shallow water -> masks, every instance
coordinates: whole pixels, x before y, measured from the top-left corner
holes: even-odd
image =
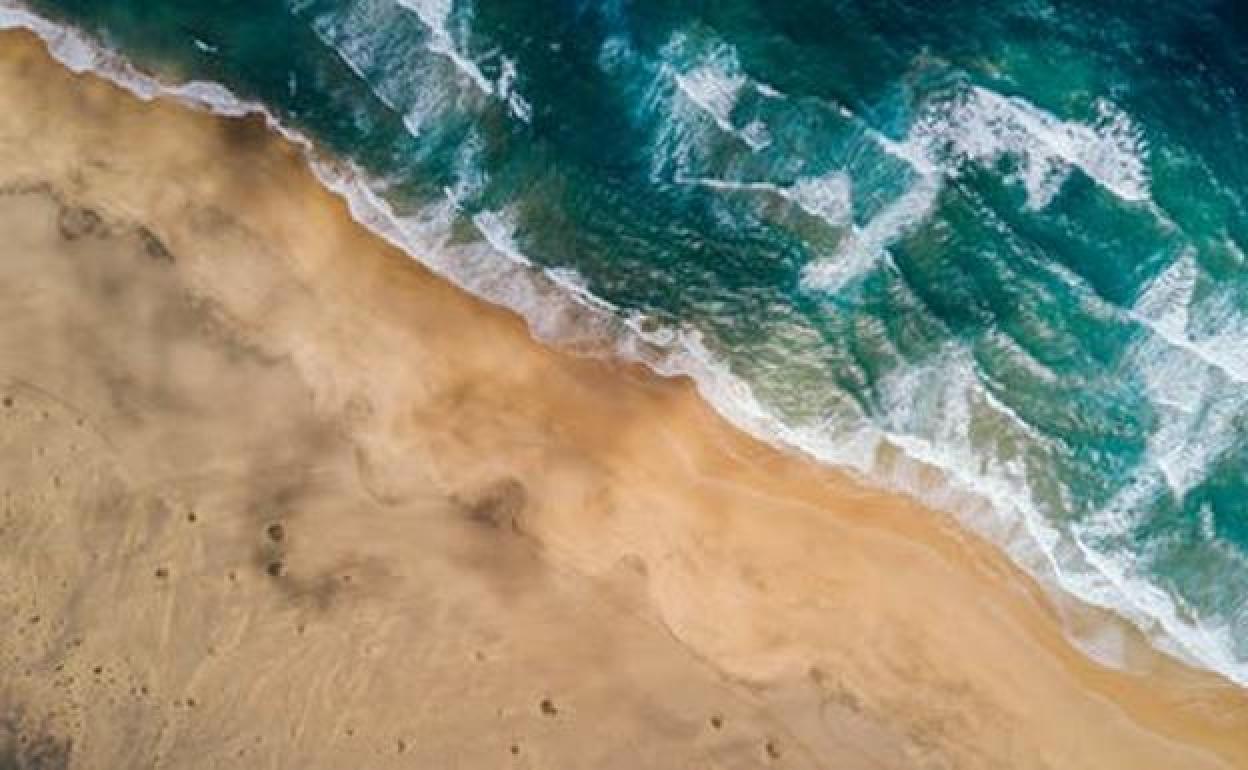
[[[1230,3],[962,3],[727,0],[716,1],[308,0],[199,3],[39,0],[30,7],[83,30],[166,81],[219,82],[365,173],[397,237],[485,296],[525,311],[545,337],[576,337],[588,314],[551,314],[549,285],[668,354],[658,366],[691,373],[720,409],[743,424],[960,511],[1044,579],[1129,617],[1166,648],[1248,684],[1248,302],[1245,109],[1248,24]],[[942,470],[938,484],[916,470],[924,466]]]

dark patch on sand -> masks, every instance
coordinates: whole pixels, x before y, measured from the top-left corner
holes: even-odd
[[[861,713],[864,709],[864,705],[860,697],[844,683],[831,677],[821,669],[817,667],[811,667],[808,672],[809,677],[814,685],[820,692],[821,699],[825,705],[834,704],[839,707],[855,713]]]
[[[507,530],[517,534],[523,534],[522,517],[528,503],[528,491],[522,482],[513,478],[505,478],[488,486],[474,497],[461,503],[469,520],[477,524],[497,530]]]
[[[95,210],[89,208],[73,206],[62,203],[57,220],[58,230],[62,238],[68,241],[75,241],[88,236],[101,236],[108,234],[102,218]]]
[[[271,146],[274,142],[272,134],[261,115],[255,114],[219,122],[219,130],[231,150],[243,153],[254,153]]]
[[[500,598],[507,599],[526,592],[538,584],[545,574],[541,540],[533,535],[526,522],[534,513],[533,500],[526,486],[515,478],[505,477],[450,497],[450,512],[464,523],[463,538],[454,553],[459,563],[485,579],[487,584]]]
[[[28,723],[19,712],[12,712],[0,719],[0,770],[68,770],[72,751],[72,740],[55,736]]]
[[[170,264],[176,261],[174,256],[157,236],[145,226],[139,225],[136,230],[137,235],[145,253],[154,260]]]
[[[774,761],[779,759],[782,754],[779,743],[774,740],[770,740],[765,743],[764,748],[768,758]]]
[[[559,711],[557,707],[550,698],[545,698],[540,701],[539,707],[542,714],[547,717],[554,717],[558,715]]]

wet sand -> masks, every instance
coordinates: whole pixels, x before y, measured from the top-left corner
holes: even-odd
[[[947,517],[749,439],[720,420],[684,381],[663,381],[635,367],[551,351],[532,341],[522,322],[451,287],[353,223],[342,202],[319,187],[296,151],[253,120],[224,120],[162,102],[142,102],[98,79],[67,73],[26,33],[0,33],[0,496],[0,768],[985,768],[1189,770],[1248,767],[1248,695],[1220,680],[1151,653],[1132,636],[1129,673],[1101,667],[1070,646],[1050,600],[992,547],[964,533]]]

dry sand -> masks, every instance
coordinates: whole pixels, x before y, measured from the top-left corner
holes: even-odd
[[[462,294],[361,230],[307,172],[298,153],[253,121],[222,120],[165,103],[142,103],[110,85],[62,70],[26,34],[0,34],[0,717],[0,768],[985,768],[1180,770],[1248,767],[1248,699],[1243,691],[1136,648],[1132,674],[1102,668],[1071,648],[1045,595],[992,548],[962,533],[945,517],[752,441],[719,420],[684,381],[662,381],[632,367],[554,353],[533,342],[518,319]]]

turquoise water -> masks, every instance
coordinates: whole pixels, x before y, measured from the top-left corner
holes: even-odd
[[[566,341],[610,329],[622,351],[697,377],[705,395],[736,422],[959,512],[1044,580],[1130,618],[1165,648],[1248,684],[1248,217],[1243,196],[1248,189],[1248,18],[1230,2],[857,2],[825,0],[261,0],[213,2],[38,0],[27,7],[76,28],[166,81],[209,80],[266,109],[370,182],[354,192],[358,210],[385,211],[387,232],[463,285],[526,313],[541,336]]]

